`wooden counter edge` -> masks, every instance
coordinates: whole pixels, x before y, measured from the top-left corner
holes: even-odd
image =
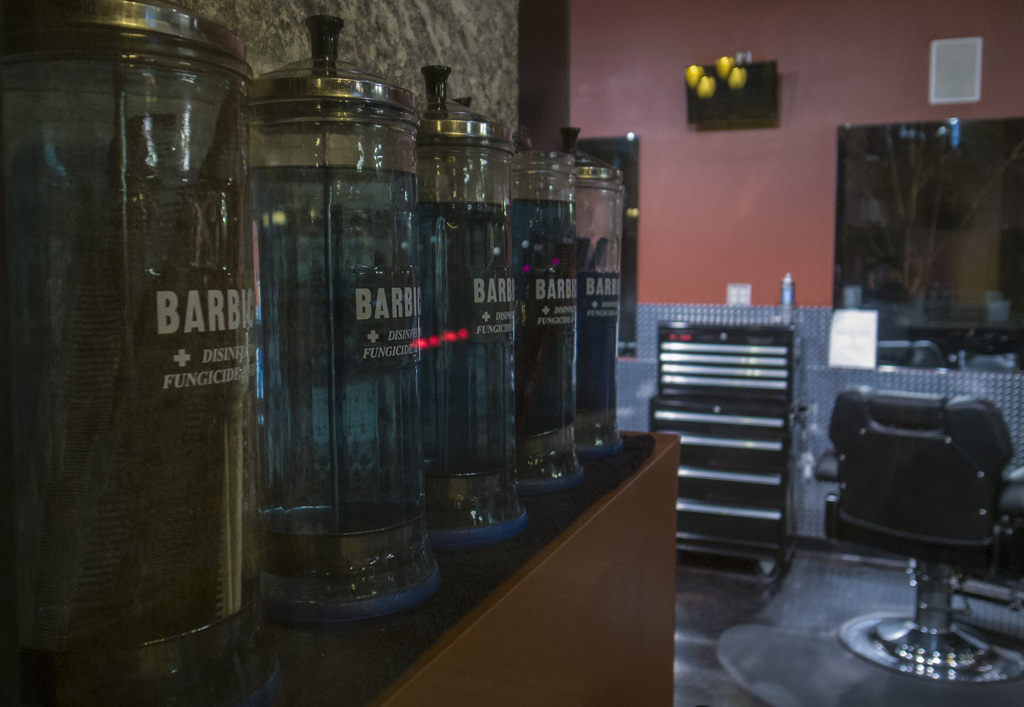
[[[591,656],[605,636],[624,635],[639,642],[636,647],[656,657],[641,664],[647,675],[636,675],[636,664],[623,672],[623,678],[657,699],[637,704],[671,704],[675,594],[675,500],[680,438],[674,434],[650,432],[656,442],[651,457],[619,487],[605,495],[433,644],[416,663],[394,681],[372,704],[385,706],[438,704],[460,698],[487,698],[490,704],[511,704],[526,699],[535,704],[555,703],[582,698],[579,692],[596,689],[592,683],[624,668],[615,657],[618,642]],[[599,566],[601,548],[620,549],[619,561],[629,574],[610,568],[611,557],[600,582],[585,568],[569,568],[577,561]],[[535,653],[549,650],[547,637],[566,613],[565,638],[573,656],[554,653],[543,664]],[[562,607],[552,610],[546,598],[563,588]],[[633,583],[629,588],[612,587],[607,590],[617,603],[608,607],[603,585]],[[637,547],[629,546],[636,529],[646,540]],[[552,677],[536,674],[556,670],[560,660],[565,669]],[[498,626],[507,626],[504,634],[485,636],[483,632],[498,633]],[[649,502],[656,499],[657,512],[648,512]],[[606,689],[626,689],[616,682],[606,685]],[[628,619],[643,625],[635,627],[621,625]],[[649,517],[649,523],[635,524],[636,517]],[[572,597],[573,588],[588,596]],[[553,616],[541,617],[545,611],[558,612]]]

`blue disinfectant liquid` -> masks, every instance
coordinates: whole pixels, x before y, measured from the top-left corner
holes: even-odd
[[[258,459],[253,430],[257,348],[254,275],[247,200],[236,173],[241,164],[238,125],[223,94],[232,82],[197,78],[186,69],[105,63],[101,56],[81,60],[13,62],[3,64],[4,189],[0,196],[6,258],[3,287],[10,304],[2,346],[10,361],[4,371],[19,412],[9,418],[10,460],[2,469],[15,495],[7,500],[19,540],[4,540],[18,579],[18,631],[7,637],[18,645],[24,699],[68,704],[237,703],[266,680],[271,668],[259,649],[253,528],[249,514]],[[182,131],[182,112],[186,107],[192,133]],[[225,120],[213,122],[223,104]],[[173,97],[190,95],[187,106]]]
[[[526,516],[515,489],[514,385],[513,374],[514,284],[510,267],[508,210],[504,204],[423,202],[416,207],[424,303],[421,335],[423,427],[427,521],[432,543],[439,549],[479,546],[502,540],[521,531]]]
[[[579,271],[578,323],[577,328],[577,403],[576,438],[579,456],[602,456],[617,453],[622,446],[618,431],[616,409],[616,374],[619,301],[619,273],[594,270]],[[579,239],[579,253],[585,253],[590,244],[586,239]]]
[[[517,477],[523,492],[556,490],[582,482],[582,472],[576,459],[573,438],[576,404],[575,350],[576,346],[576,261],[574,212],[571,202],[516,199],[513,203],[513,246],[517,301],[517,326],[515,352],[516,380]]]
[[[263,366],[267,460],[266,499],[261,508],[265,550],[263,584],[270,612],[301,620],[347,620],[401,608],[424,598],[436,585],[436,566],[426,544],[422,497],[422,453],[418,383],[421,295],[412,240],[414,177],[410,173],[369,174],[346,168],[254,168],[251,173],[260,235],[261,292],[265,347]]]

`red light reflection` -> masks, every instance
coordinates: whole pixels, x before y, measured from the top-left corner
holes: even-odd
[[[432,335],[414,339],[410,345],[415,349],[424,350],[438,347],[443,343],[450,343],[462,340],[468,340],[470,336],[468,329],[463,328],[456,331],[445,331],[438,335]]]

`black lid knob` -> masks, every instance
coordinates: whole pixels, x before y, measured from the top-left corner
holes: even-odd
[[[516,150],[532,150],[533,148],[528,126],[521,124],[513,137]]]
[[[338,51],[338,36],[344,25],[344,19],[329,15],[314,15],[307,18],[305,22],[310,35],[311,58],[316,59],[323,59],[336,60]]]
[[[440,65],[427,65],[420,68],[425,79],[426,93],[429,109],[445,109],[447,88],[446,83],[447,79],[451,72],[451,67]]]
[[[562,137],[562,143],[563,151],[571,154],[575,154],[577,150],[577,144],[578,136],[580,132],[580,128],[576,127],[562,127],[560,130]]]

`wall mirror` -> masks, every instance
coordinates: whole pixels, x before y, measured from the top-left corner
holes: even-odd
[[[1024,118],[842,126],[838,133],[837,212],[834,295],[834,307],[872,309],[879,311],[878,365],[991,371],[1019,373],[1024,355]]]

